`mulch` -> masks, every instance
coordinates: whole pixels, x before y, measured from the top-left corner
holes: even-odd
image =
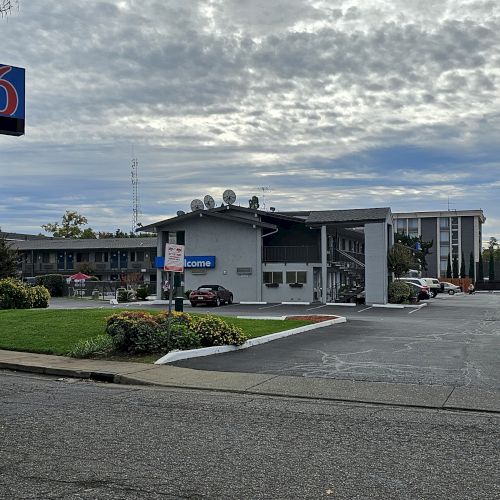
[[[295,316],[287,316],[286,319],[300,320],[304,320],[311,321],[316,323],[330,320],[338,318],[338,316],[332,315],[303,315],[297,316],[299,315]]]

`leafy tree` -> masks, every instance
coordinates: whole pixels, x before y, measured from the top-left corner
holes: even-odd
[[[17,266],[17,252],[11,248],[11,244],[7,240],[6,235],[0,231],[0,279],[16,276]]]
[[[411,236],[399,233],[395,233],[395,241],[405,246],[410,249],[414,257],[415,264],[420,265],[422,270],[427,270],[427,265],[426,258],[429,253],[430,249],[433,245],[433,240],[429,241],[423,241],[421,236],[417,237],[411,237]]]
[[[395,243],[388,253],[388,265],[389,271],[393,272],[396,278],[400,278],[404,274],[408,272],[414,263],[414,259],[411,250],[405,246],[399,243]]]
[[[89,262],[81,262],[76,265],[75,270],[76,272],[80,272],[87,275],[91,276],[92,275],[96,272],[95,266],[93,263]]]
[[[450,254],[448,254],[447,263],[446,277],[448,278],[452,278],[452,270],[451,263]]]
[[[15,9],[19,9],[18,0],[0,0],[0,17],[4,17],[11,13]]]
[[[459,268],[457,255],[453,257],[452,270],[452,277],[455,278],[459,278]]]
[[[462,252],[461,256],[460,273],[460,278],[466,278],[466,270],[464,253]]]
[[[470,254],[469,263],[469,272],[468,277],[472,279],[476,278],[475,277],[475,265],[473,252],[471,250]]]
[[[494,257],[493,252],[490,252],[489,259],[489,281],[494,281],[495,279],[494,259]]]
[[[249,201],[249,208],[254,209],[258,209],[260,205],[259,202],[259,200],[257,196],[252,196],[252,197]]]
[[[60,225],[58,222],[45,224],[41,226],[45,231],[51,233],[54,237],[73,238],[82,238],[82,234],[86,235],[83,237],[89,238],[91,234],[95,234],[90,228],[83,230],[81,227],[88,224],[87,218],[74,211],[67,210],[63,216]]]
[[[479,255],[478,270],[478,275],[477,280],[480,281],[484,281],[483,259],[481,251]]]

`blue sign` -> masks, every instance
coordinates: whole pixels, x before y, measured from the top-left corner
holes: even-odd
[[[185,256],[184,263],[184,267],[190,269],[202,269],[215,268],[215,264],[216,256]],[[155,260],[155,267],[163,269],[164,265],[164,256],[158,256]]]
[[[14,118],[25,119],[25,69],[12,66],[0,65],[0,115]]]
[[[24,134],[25,126],[25,70],[22,68],[0,64],[0,134],[19,136]]]

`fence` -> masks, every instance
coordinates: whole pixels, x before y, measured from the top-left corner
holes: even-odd
[[[98,300],[107,300],[117,298],[117,290],[120,288],[126,288],[129,290],[134,291],[138,288],[148,287],[148,295],[154,295],[156,292],[156,283],[142,283],[125,285],[119,281],[97,281],[83,280],[81,281],[73,281],[69,284],[65,284],[63,295],[69,297],[73,297],[92,298]]]

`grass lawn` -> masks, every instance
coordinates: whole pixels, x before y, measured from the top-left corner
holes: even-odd
[[[122,310],[115,309],[73,309],[69,310],[57,309],[28,309],[26,310],[0,310],[0,349],[34,352],[47,354],[66,355],[78,341],[88,339],[104,333],[106,318]],[[311,321],[284,320],[267,320],[239,319],[231,317],[224,317],[223,319],[241,328],[251,338],[257,337],[306,325]],[[127,356],[125,360],[132,361],[131,357]]]

